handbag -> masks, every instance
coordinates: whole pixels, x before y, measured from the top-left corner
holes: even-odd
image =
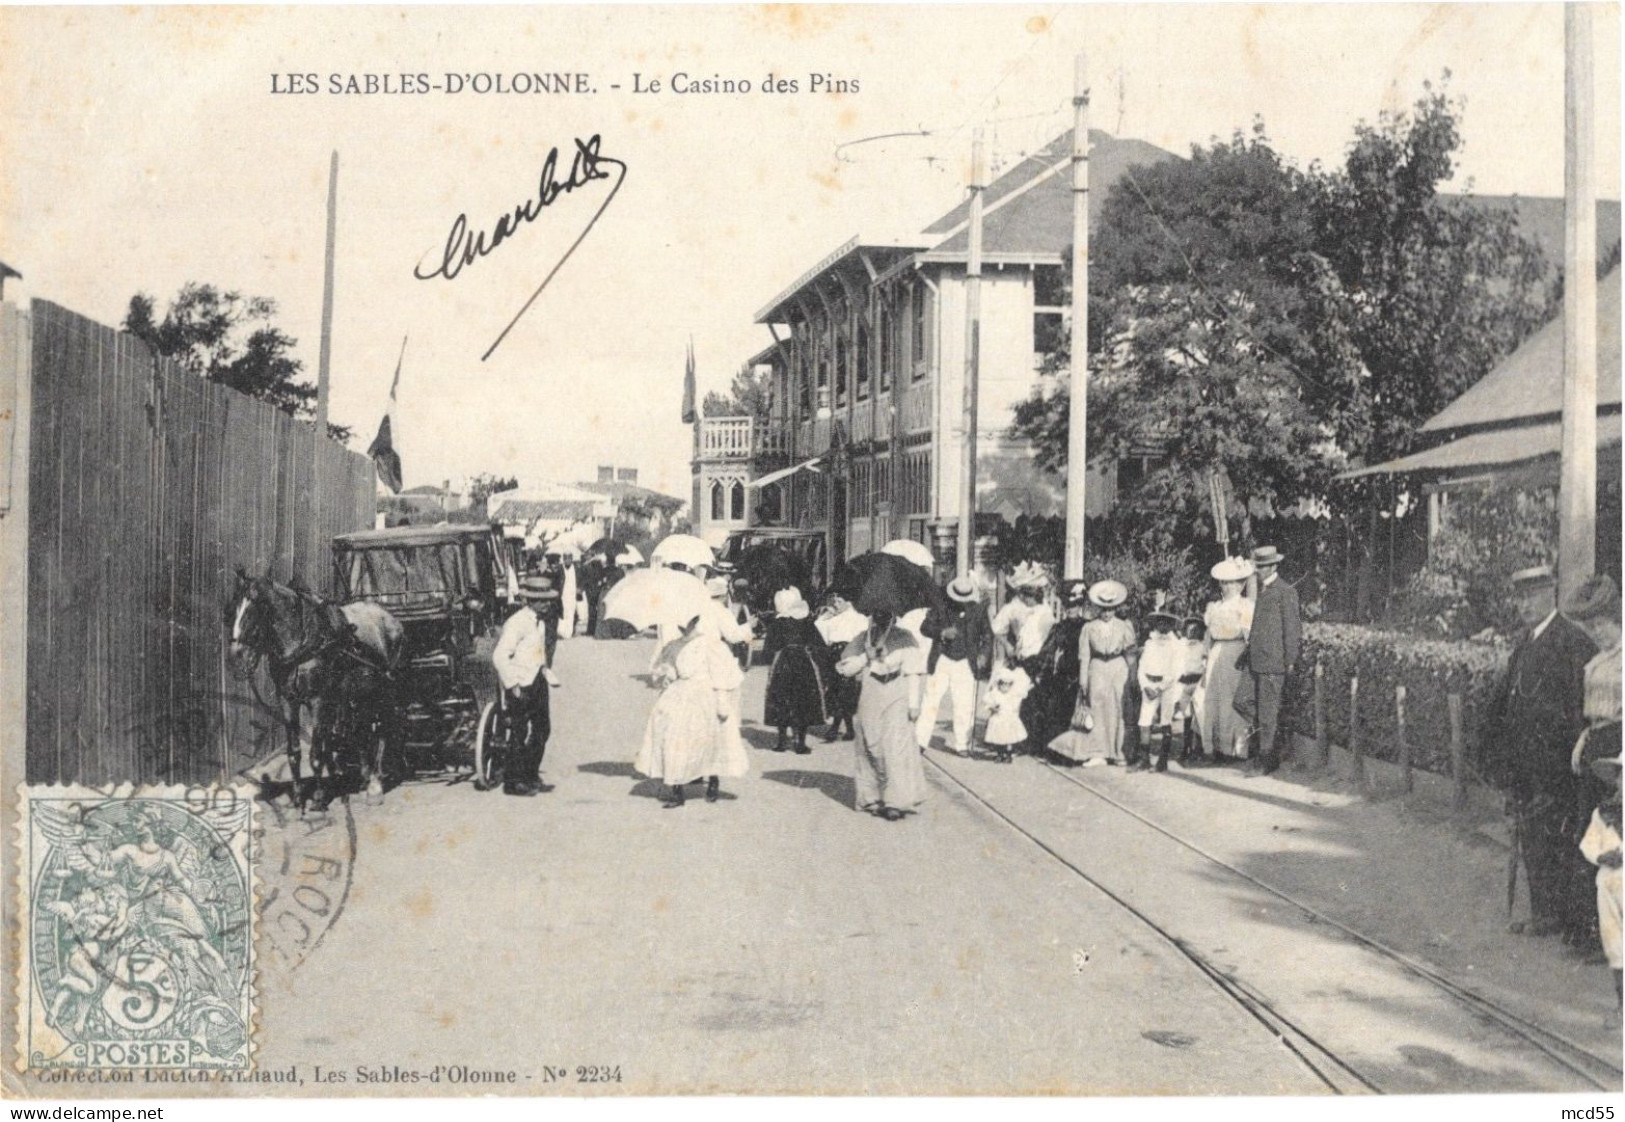
[[[1094,721],[1088,697],[1080,690],[1077,695],[1069,724],[1070,729],[1086,732],[1093,731]]]

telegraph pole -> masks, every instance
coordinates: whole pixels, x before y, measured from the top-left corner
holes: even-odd
[[[1089,95],[1086,54],[1076,55],[1073,105],[1075,109],[1072,163],[1073,241],[1070,340],[1068,454],[1065,519],[1064,578],[1082,579],[1084,568],[1087,462],[1087,404],[1089,195],[1088,128]]]
[[[966,325],[964,391],[964,430],[962,480],[962,514],[959,529],[957,567],[960,575],[968,575],[974,567],[974,545],[977,502],[977,440],[979,381],[980,295],[982,259],[984,164],[982,130],[978,127],[973,134],[968,258],[966,293]]]
[[[316,588],[321,586],[322,561],[321,518],[322,495],[320,466],[323,443],[327,439],[331,344],[335,275],[338,154],[335,149],[331,156],[326,220],[324,280],[319,348],[317,392],[311,466],[311,492],[308,516],[310,520],[310,543],[307,582]]]
[[[1591,575],[1595,566],[1597,357],[1596,204],[1592,19],[1589,5],[1571,1],[1565,5],[1565,192],[1564,385],[1562,423],[1558,575],[1560,595],[1565,596]]]
[[[335,273],[336,219],[336,195],[339,157],[336,149],[331,156],[329,189],[327,202],[324,283],[320,337],[316,413],[316,425],[319,437],[325,437],[328,415],[329,380]]]

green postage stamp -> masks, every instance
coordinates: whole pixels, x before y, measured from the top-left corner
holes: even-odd
[[[24,1068],[247,1070],[251,1065],[256,962],[255,943],[253,802],[230,788],[146,789],[111,795],[73,788],[24,788],[20,801],[24,872],[19,1004]]]

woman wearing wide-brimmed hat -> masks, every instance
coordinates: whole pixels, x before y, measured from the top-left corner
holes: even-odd
[[[788,734],[794,734],[794,752],[807,755],[806,732],[808,727],[824,723],[827,718],[825,707],[825,685],[828,669],[825,663],[825,647],[799,589],[792,587],[777,591],[774,596],[774,616],[767,624],[764,647],[770,666],[764,706],[764,724],[777,729],[776,751],[786,751]]]
[[[1051,734],[1042,710],[1047,694],[1044,651],[1056,622],[1055,612],[1045,600],[1051,577],[1044,567],[1032,562],[1022,562],[1008,575],[1008,584],[1014,594],[992,620],[993,631],[1005,664],[1025,670],[1034,687],[1021,704],[1021,720],[1042,745]]]
[[[1204,700],[1201,733],[1205,754],[1220,760],[1246,758],[1250,732],[1249,722],[1233,707],[1238,691],[1252,686],[1246,669],[1238,664],[1246,650],[1253,619],[1254,601],[1243,596],[1244,583],[1255,574],[1252,562],[1242,558],[1228,558],[1215,565],[1209,572],[1220,588],[1219,599],[1208,603],[1203,617],[1206,630],[1207,658],[1201,691]]]
[[[1079,639],[1079,659],[1082,675],[1077,712],[1073,724],[1077,737],[1064,734],[1051,742],[1051,749],[1075,763],[1098,761],[1114,764],[1125,764],[1123,707],[1124,693],[1130,677],[1129,657],[1134,653],[1137,638],[1133,625],[1118,615],[1129,597],[1126,587],[1116,580],[1102,580],[1088,587],[1087,599],[1099,614],[1083,626]]]

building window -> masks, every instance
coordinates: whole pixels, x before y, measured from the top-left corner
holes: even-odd
[[[855,386],[856,400],[865,401],[870,397],[869,333],[866,328],[860,326],[857,331],[856,338]]]
[[[898,494],[895,505],[895,514],[921,514],[930,513],[931,507],[930,501],[931,453],[928,449],[905,454],[898,463],[901,475]]]
[[[730,509],[729,516],[731,521],[745,521],[746,495],[743,483],[735,481],[730,488]]]
[[[920,288],[915,288],[911,294],[911,346],[910,355],[913,366],[913,378],[917,381],[926,375],[929,366],[927,349],[928,335],[928,305],[926,292]]]
[[[759,490],[758,504],[755,513],[758,525],[774,525],[780,523],[784,516],[784,484],[771,484]]]
[[[834,390],[836,407],[843,407],[846,403],[849,381],[851,354],[850,340],[844,332],[837,329],[837,336],[835,342],[835,379]]]
[[[1033,349],[1036,364],[1059,352],[1066,340],[1065,326],[1067,309],[1067,297],[1061,268],[1057,266],[1036,266],[1033,272],[1034,311],[1033,316]]]
[[[813,353],[812,334],[807,321],[803,320],[792,324],[792,337],[794,369],[791,375],[795,387],[797,414],[803,422],[812,418],[815,400],[814,379],[815,357]]]
[[[726,521],[726,514],[724,492],[723,486],[720,481],[712,481],[710,488],[710,517],[713,522]]]
[[[882,298],[878,304],[877,319],[877,330],[879,334],[879,380],[878,393],[884,394],[889,392],[897,353],[896,341],[893,334],[895,327],[895,318],[886,299]]]
[[[870,482],[873,465],[870,461],[853,464],[851,480],[851,513],[853,517],[866,517],[871,513],[870,496]]]

